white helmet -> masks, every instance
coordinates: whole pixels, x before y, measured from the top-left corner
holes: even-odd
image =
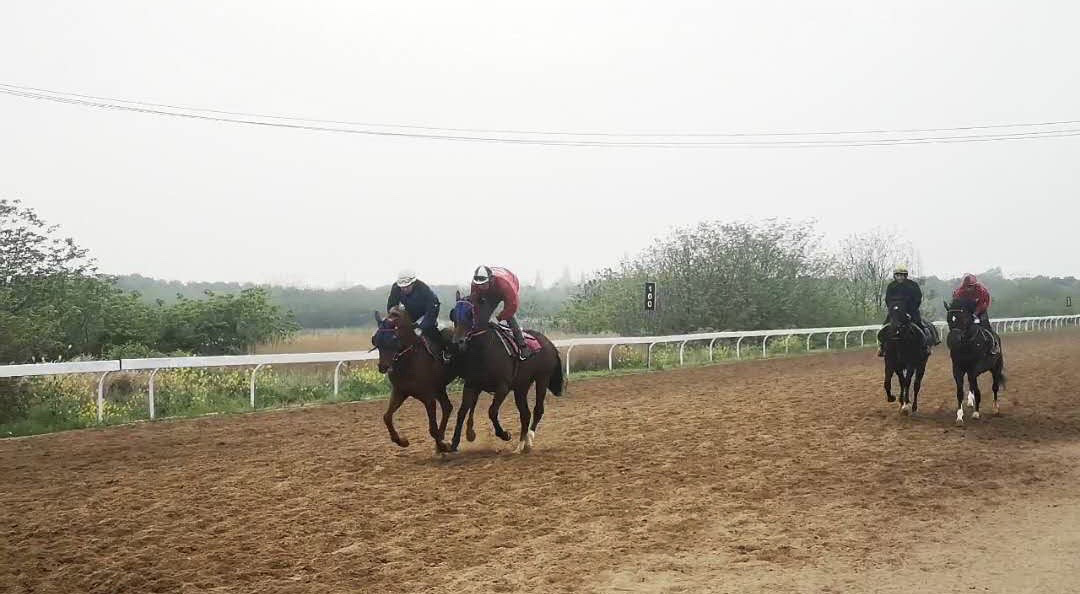
[[[409,269],[406,269],[399,272],[396,284],[399,287],[405,288],[413,284],[416,280],[416,276],[415,272]]]
[[[472,283],[474,285],[479,285],[484,284],[490,281],[492,274],[490,268],[483,266],[479,266],[474,273]]]

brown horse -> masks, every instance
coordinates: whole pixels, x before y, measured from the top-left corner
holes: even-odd
[[[427,413],[430,434],[435,441],[437,453],[450,451],[445,442],[445,430],[452,407],[446,387],[456,377],[451,366],[444,363],[438,353],[433,353],[414,331],[413,321],[406,310],[396,307],[389,311],[386,318],[380,318],[379,313],[374,313],[378,328],[372,339],[372,344],[379,352],[378,370],[387,375],[392,387],[390,400],[383,418],[393,442],[402,447],[409,447],[409,441],[398,434],[393,423],[393,415],[408,397],[413,396],[424,404]],[[440,423],[436,424],[436,401],[441,407],[443,416]]]
[[[544,399],[549,388],[557,397],[563,393],[564,379],[560,354],[550,340],[537,332],[528,332],[541,343],[541,350],[522,361],[515,353],[508,352],[508,344],[498,335],[494,325],[489,323],[493,307],[485,302],[474,304],[458,295],[457,302],[451,313],[451,319],[454,323],[454,343],[461,352],[455,357],[461,360],[460,373],[465,382],[461,407],[458,411],[454,435],[450,446],[452,451],[456,451],[460,443],[463,420],[468,414],[471,433],[472,412],[482,391],[494,394],[489,414],[496,436],[507,442],[513,437],[499,424],[499,410],[508,393],[513,389],[521,423],[518,452],[527,452],[532,449],[536,431],[544,413]],[[530,388],[534,383],[536,387],[535,406],[530,413],[527,396]]]

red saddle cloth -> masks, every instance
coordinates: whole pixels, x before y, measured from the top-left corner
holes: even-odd
[[[521,356],[520,350],[513,337],[513,332],[507,325],[501,324],[495,324],[494,327],[497,331],[497,335],[501,338],[504,345],[510,353],[516,356]],[[543,347],[538,339],[527,332],[523,332],[523,336],[527,345],[533,353],[539,352]]]

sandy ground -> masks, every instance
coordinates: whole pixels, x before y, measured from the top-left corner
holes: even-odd
[[[998,417],[984,399],[984,419],[953,427],[955,403],[946,349],[935,352],[916,418],[901,417],[880,391],[880,360],[866,350],[576,382],[567,398],[551,399],[533,454],[519,455],[490,436],[488,420],[476,417],[480,438],[452,459],[434,456],[423,427],[422,407],[413,400],[399,412],[399,428],[414,444],[403,451],[389,442],[381,422],[384,403],[374,402],[93,430],[0,442],[0,592],[45,593],[675,592],[1080,592],[1080,365],[1080,332],[1006,337],[1008,385]],[[503,407],[504,426],[517,429],[513,404]]]

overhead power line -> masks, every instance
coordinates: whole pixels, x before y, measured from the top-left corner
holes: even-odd
[[[404,124],[390,124],[322,119],[200,108],[56,91],[33,87],[0,83],[0,94],[29,99],[94,108],[226,123],[301,130],[434,140],[555,146],[666,148],[773,148],[860,147],[923,144],[939,144],[1041,139],[1080,136],[1080,120],[1063,120],[1029,123],[986,124],[951,127],[823,131],[650,133],[549,131],[514,129],[441,127]]]

